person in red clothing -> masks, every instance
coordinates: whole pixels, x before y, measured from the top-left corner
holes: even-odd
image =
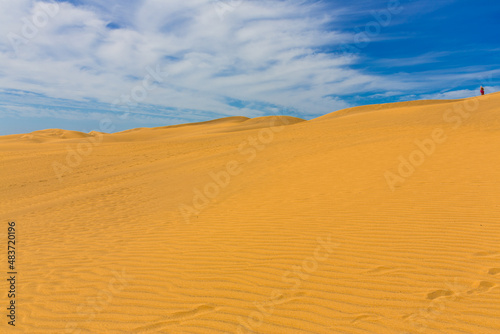
[[[484,93],[484,89],[481,85],[480,90],[481,95],[484,95],[485,91]]]

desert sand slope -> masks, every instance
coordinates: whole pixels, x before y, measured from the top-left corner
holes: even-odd
[[[80,139],[90,137],[100,133],[93,131],[92,133],[88,134],[76,131],[63,130],[57,129],[49,129],[43,130],[35,131],[31,133],[18,135],[12,135],[0,137],[0,143],[20,143],[24,142],[33,143],[41,143],[61,140],[72,139]]]
[[[396,109],[404,109],[416,107],[435,105],[463,101],[461,100],[420,100],[416,101],[412,101],[392,103],[387,104],[369,105],[350,108],[345,109],[335,112],[316,118],[316,120],[322,120],[341,117],[343,116],[366,112],[371,112],[379,110]]]
[[[500,106],[500,94],[491,94],[483,97],[437,103],[411,103],[368,107],[364,112],[284,124],[241,119],[173,128],[145,129],[116,134],[21,144],[0,140],[0,211],[2,222],[17,221],[18,318],[15,330],[8,329],[4,319],[0,332],[39,333],[476,333],[500,333]],[[7,291],[7,281],[2,279],[0,290]],[[6,226],[0,230],[2,240],[6,240]],[[241,129],[256,121],[258,127]]]

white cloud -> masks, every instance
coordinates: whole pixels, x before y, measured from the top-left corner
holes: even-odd
[[[276,106],[295,109],[304,116],[322,114],[351,106],[340,97],[356,94],[422,89],[431,82],[443,80],[437,77],[426,80],[409,80],[405,74],[386,76],[367,74],[351,67],[359,58],[321,51],[327,49],[334,49],[353,40],[354,30],[351,35],[333,29],[340,14],[347,15],[345,7],[337,11],[325,10],[325,3],[298,1],[228,1],[227,5],[238,4],[221,14],[214,5],[214,1],[202,0],[86,1],[84,6],[76,6],[68,2],[58,3],[60,11],[21,44],[15,53],[7,36],[14,34],[22,37],[26,20],[33,23],[33,16],[43,11],[43,2],[32,0],[0,1],[0,61],[3,65],[0,71],[0,89],[14,89],[40,93],[52,98],[60,98],[84,101],[89,98],[105,103],[110,103],[140,87],[148,73],[145,68],[159,66],[168,73],[144,99],[145,104],[181,110],[202,111],[224,115],[258,116]],[[433,54],[417,59],[417,63],[436,58],[441,54]],[[245,106],[227,104],[227,98],[243,101]],[[120,29],[108,29],[108,23],[115,23]]]
[[[185,108],[224,113],[238,113],[237,108],[232,108],[223,102],[224,97],[294,107],[306,113],[325,113],[348,105],[338,99],[326,96],[335,93],[340,79],[358,75],[346,67],[351,60],[322,53],[316,53],[317,48],[341,43],[347,37],[340,33],[325,30],[323,25],[331,20],[315,6],[305,6],[299,2],[245,2],[220,17],[212,2],[198,0],[186,1],[180,0],[170,1],[148,0],[143,2],[122,29],[106,29],[110,11],[98,11],[93,2],[83,7],[77,7],[69,3],[59,3],[59,13],[40,29],[34,37],[19,45],[17,54],[9,49],[9,41],[3,40],[0,60],[8,69],[0,81],[0,87],[33,91],[57,98],[81,99],[89,97],[105,102],[110,102],[127,93],[147,75],[144,67],[160,64],[169,72],[169,79],[156,90],[149,94],[147,102],[181,109]],[[9,19],[8,27],[22,38],[23,18],[33,21],[33,16],[40,12],[42,3],[38,1],[21,1],[16,6],[4,4],[0,20]],[[359,74],[357,84],[365,83],[371,79]]]

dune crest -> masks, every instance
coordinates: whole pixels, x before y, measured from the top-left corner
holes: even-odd
[[[392,109],[396,109],[400,108],[405,109],[413,107],[426,107],[432,105],[436,105],[454,103],[459,102],[464,100],[462,98],[457,100],[421,100],[402,102],[369,105],[349,108],[333,112],[319,117],[314,120],[322,120],[341,117],[361,113],[373,111]]]

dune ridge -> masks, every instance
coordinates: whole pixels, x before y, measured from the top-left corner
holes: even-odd
[[[448,101],[420,101],[361,107],[336,112],[308,121],[283,116],[252,119],[237,117],[189,125],[144,129],[111,134],[85,134],[59,130],[32,133],[39,141],[20,141],[23,135],[0,137],[0,214],[4,222],[15,221],[18,227],[19,313],[14,333],[430,333],[499,333],[500,327],[500,221],[499,199],[500,93],[482,97]],[[103,140],[86,151],[80,145],[91,138]],[[2,291],[7,291],[7,281],[2,281]],[[0,233],[6,241],[5,227]]]

